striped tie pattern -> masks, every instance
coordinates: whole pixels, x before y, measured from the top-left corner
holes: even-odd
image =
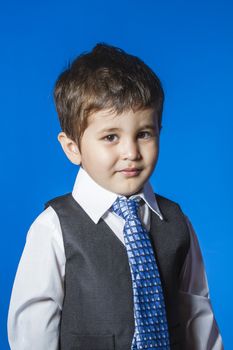
[[[168,327],[167,322],[165,305],[162,287],[158,268],[149,236],[147,231],[143,226],[138,216],[139,203],[140,199],[129,199],[119,196],[112,206],[111,210],[124,219],[125,223],[123,232],[125,244],[127,251],[132,279],[134,306],[135,331],[132,343],[131,350],[148,349],[170,350]]]

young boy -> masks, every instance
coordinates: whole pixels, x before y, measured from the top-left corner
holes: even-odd
[[[221,338],[212,311],[206,277],[199,245],[191,224],[178,205],[170,200],[153,193],[149,180],[158,160],[159,144],[164,94],[160,81],[153,71],[138,58],[128,54],[121,50],[104,44],[99,44],[90,52],[80,56],[61,74],[56,83],[54,95],[62,130],[57,137],[65,153],[71,162],[81,166],[72,193],[47,202],[45,211],[40,214],[30,228],[25,247],[18,269],[12,293],[8,323],[9,340],[12,350],[106,350],[155,349],[218,350],[223,349]]]

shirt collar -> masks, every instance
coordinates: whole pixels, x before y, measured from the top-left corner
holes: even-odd
[[[142,192],[138,193],[138,194],[146,203],[154,213],[158,215],[161,220],[163,220],[163,217],[158,205],[153,189],[150,183],[148,182],[146,182],[143,188]]]
[[[105,189],[94,181],[81,166],[76,178],[72,193],[73,198],[74,198],[89,216],[93,221],[97,224],[100,219],[110,208],[114,202],[117,198],[117,194],[112,192]],[[162,221],[163,218],[158,206],[153,190],[149,182],[147,182],[144,186],[142,191],[134,195],[130,198],[140,197],[144,200],[151,210],[157,214]]]

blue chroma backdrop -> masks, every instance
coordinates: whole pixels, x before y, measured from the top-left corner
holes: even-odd
[[[96,42],[103,41],[120,47],[140,57],[153,68],[162,80],[166,94],[166,99],[161,140],[160,159],[151,180],[156,191],[180,203],[184,211],[190,218],[198,235],[205,261],[215,314],[222,333],[226,348],[231,348],[233,339],[231,327],[232,303],[232,229],[230,223],[232,216],[232,156],[232,114],[233,48],[232,1],[219,1],[122,1],[46,1],[34,2],[21,0],[5,2],[1,7],[0,24],[1,48],[1,165],[1,252],[0,343],[0,349],[7,350],[6,320],[10,294],[14,277],[29,226],[43,208],[43,203],[52,197],[71,191],[77,169],[65,158],[56,139],[59,127],[52,99],[52,88],[57,75],[76,54],[91,49]]]

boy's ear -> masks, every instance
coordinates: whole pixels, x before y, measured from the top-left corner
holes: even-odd
[[[58,141],[59,141],[61,145],[63,150],[68,158],[73,164],[80,165],[81,163],[81,154],[77,145],[74,141],[67,136],[64,132],[60,132],[58,135]]]

